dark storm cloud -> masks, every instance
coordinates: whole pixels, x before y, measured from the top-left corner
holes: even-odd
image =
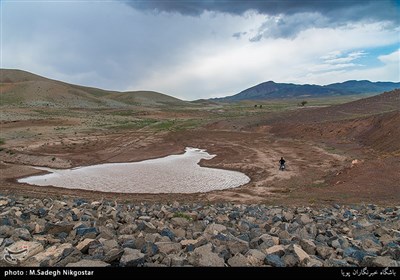
[[[268,16],[265,21],[248,40],[252,42],[257,42],[265,38],[286,38],[293,39],[302,31],[311,28],[321,28],[342,26],[354,22],[368,22],[385,21],[386,25],[382,28],[392,28],[400,25],[400,0],[302,0],[280,0],[254,1],[232,0],[208,1],[195,1],[191,0],[183,1],[176,1],[133,1],[123,2],[138,10],[158,12],[176,13],[189,16],[199,16],[206,11],[225,13],[236,15],[241,15],[248,11],[254,11]],[[240,38],[246,33],[238,32],[231,35],[236,38]]]
[[[249,10],[254,10],[262,14],[271,15],[277,15],[281,14],[290,15],[298,13],[320,13],[331,19],[338,20],[353,20],[357,21],[362,19],[385,20],[391,21],[399,23],[399,12],[400,0],[300,0],[289,0],[245,1],[241,0],[197,1],[171,1],[167,0],[151,1],[139,1],[133,0],[125,2],[136,9],[160,12],[176,12],[184,15],[197,16],[201,14],[205,11],[212,11],[240,15]]]

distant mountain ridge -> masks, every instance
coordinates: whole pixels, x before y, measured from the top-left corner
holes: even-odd
[[[289,83],[276,83],[272,81],[265,82],[249,88],[240,92],[240,93],[230,96],[219,98],[213,98],[210,100],[219,101],[225,101],[232,102],[244,100],[256,100],[271,99],[290,98],[313,97],[322,97],[340,95],[367,94],[375,94],[400,88],[400,83],[388,82],[373,82],[366,80],[357,81],[355,80],[350,80],[340,83],[335,83],[323,86],[307,84],[302,85]]]

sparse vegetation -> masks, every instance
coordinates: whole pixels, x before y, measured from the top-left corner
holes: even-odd
[[[173,216],[174,217],[178,217],[183,218],[189,221],[192,221],[193,219],[192,217],[187,214],[186,214],[182,212],[175,212]]]

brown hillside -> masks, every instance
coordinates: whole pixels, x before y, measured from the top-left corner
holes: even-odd
[[[143,91],[121,92],[104,90],[96,88],[70,84],[59,81],[48,79],[25,71],[8,69],[0,69],[0,93],[0,105],[30,107],[91,108],[121,108],[134,105],[143,106],[155,106],[167,104],[180,105],[188,104],[186,102],[178,99],[161,93],[149,91]]]
[[[396,90],[371,97],[339,105],[316,109],[312,108],[289,113],[283,118],[273,120],[274,125],[271,131],[276,134],[281,136],[308,139],[343,140],[356,141],[377,151],[387,153],[400,153],[400,117],[400,90]]]

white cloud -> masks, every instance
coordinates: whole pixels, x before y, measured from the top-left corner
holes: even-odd
[[[399,66],[400,62],[400,49],[399,49],[395,51],[394,52],[387,55],[382,55],[378,57],[379,60],[386,64],[391,64]]]
[[[182,93],[178,97],[192,96],[194,98],[202,98],[231,95],[249,87],[264,81],[273,80],[279,82],[314,83],[318,84],[353,79],[347,72],[354,68],[366,66],[352,62],[369,54],[365,51],[353,49],[373,47],[394,43],[396,39],[393,32],[380,30],[379,25],[373,24],[367,25],[362,24],[334,29],[329,28],[321,29],[313,29],[300,33],[296,39],[269,39],[254,43],[250,42],[245,38],[232,38],[228,40],[224,39],[197,45],[192,52],[198,54],[185,58],[185,62],[177,67],[166,67],[154,75],[146,77],[140,81],[141,88],[153,86],[158,86],[157,90]],[[372,39],[377,37],[379,41]],[[326,71],[330,75],[324,75]],[[321,62],[321,57],[325,59]]]

